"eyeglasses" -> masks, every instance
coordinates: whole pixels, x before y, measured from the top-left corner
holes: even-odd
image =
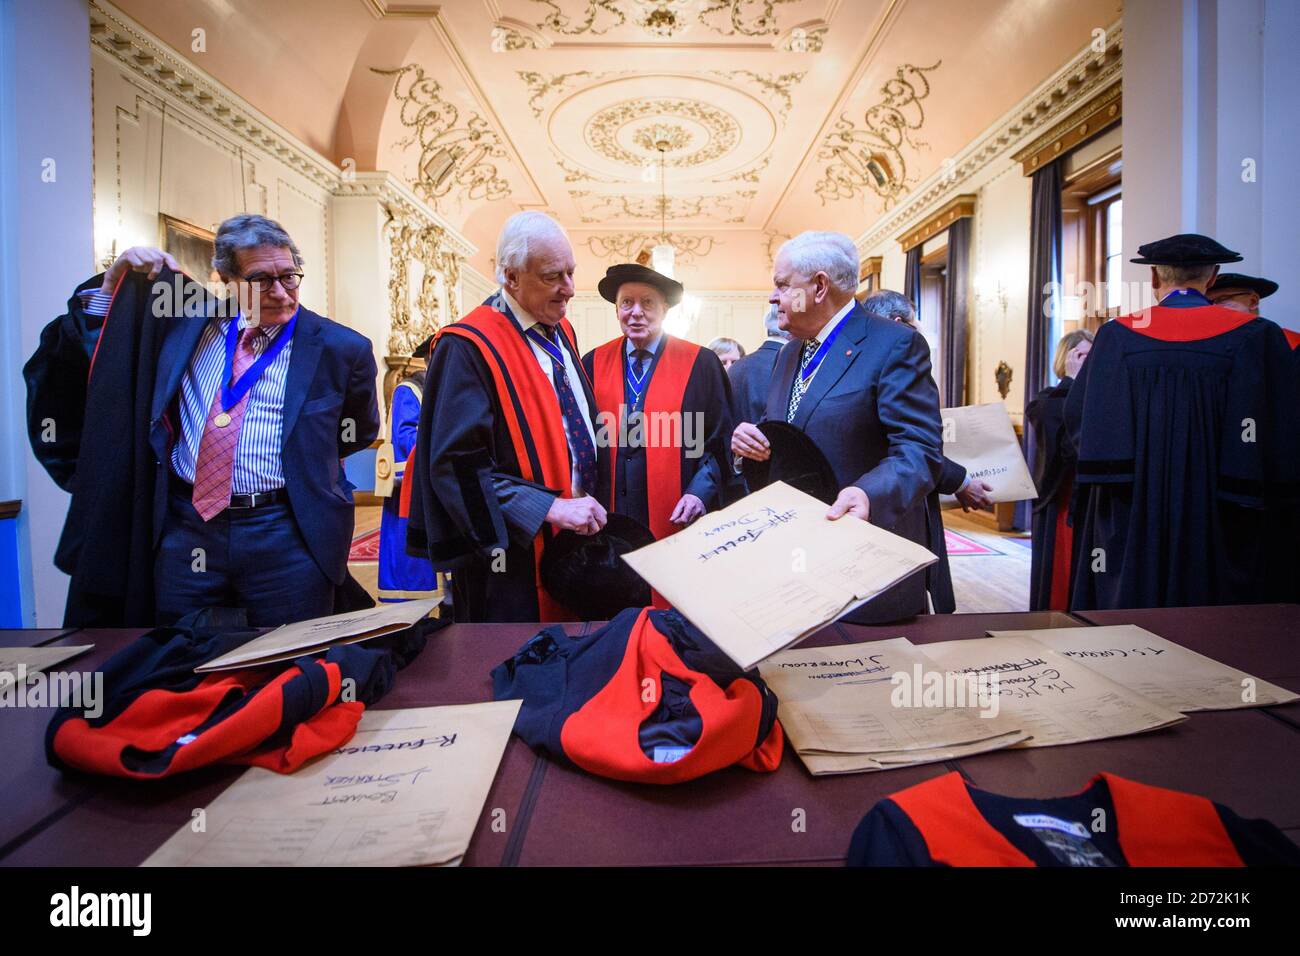
[[[244,281],[251,283],[256,283],[260,286],[265,285],[268,289],[277,281],[285,291],[292,291],[298,287],[304,275],[298,271],[275,276],[262,274],[256,274],[244,277]]]

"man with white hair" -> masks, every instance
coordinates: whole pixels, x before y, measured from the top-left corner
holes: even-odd
[[[805,232],[783,244],[773,266],[774,287],[769,301],[777,307],[779,325],[795,338],[780,351],[769,387],[764,418],[785,421],[803,430],[829,461],[841,490],[826,514],[829,520],[857,517],[927,546],[926,498],[936,486],[942,459],[942,428],[927,342],[902,324],[872,320],[854,298],[858,277],[858,254],[851,238],[836,232]],[[845,619],[854,623],[884,623],[927,612],[925,575],[922,570],[870,601]],[[771,457],[770,443],[753,422],[742,422],[733,432],[732,453],[759,461]]]
[[[575,256],[563,228],[540,212],[521,212],[508,219],[498,239],[495,274],[502,287],[467,316],[440,330],[429,358],[414,466],[408,551],[429,555],[435,569],[452,571],[453,604],[456,621],[555,621],[573,618],[541,585],[538,567],[547,541],[561,529],[592,535],[605,526],[592,411],[596,403],[565,311],[574,291]]]

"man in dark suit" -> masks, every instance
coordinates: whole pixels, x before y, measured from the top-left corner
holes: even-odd
[[[777,356],[783,347],[790,339],[790,334],[780,328],[776,306],[770,306],[764,321],[767,337],[758,349],[733,364],[727,371],[731,386],[733,421],[757,423],[763,419],[763,412],[766,405],[768,388]]]
[[[935,613],[955,613],[956,606],[939,499],[940,494],[954,495],[964,511],[989,507],[991,486],[979,479],[969,480],[966,468],[944,455],[935,490],[927,498],[927,518],[930,550],[941,559],[927,569],[927,586]],[[864,310],[874,318],[901,323],[921,334],[914,306],[905,296],[890,290],[882,290],[868,296],[862,303]]]
[[[853,298],[858,278],[858,251],[847,235],[831,232],[806,232],[783,244],[776,258],[771,302],[777,306],[780,326],[795,337],[779,354],[768,391],[765,418],[786,421],[804,430],[830,461],[841,490],[826,516],[833,521],[848,516],[866,520],[924,546],[928,545],[926,499],[937,483],[942,459],[942,425],[926,340],[900,324],[872,320]],[[924,571],[914,574],[845,617],[853,623],[884,623],[927,612]],[[764,461],[770,454],[769,444],[753,422],[742,422],[733,433],[732,450],[735,455]]]
[[[330,614],[347,575],[346,564],[354,523],[353,502],[340,459],[371,444],[379,428],[373,349],[368,338],[298,305],[303,258],[280,225],[259,215],[239,215],[220,224],[212,266],[238,295],[232,302],[204,296],[197,284],[178,275],[174,259],[159,249],[136,247],[123,252],[104,275],[81,285],[66,315],[52,322],[28,366],[29,408],[39,409],[56,392],[74,391],[85,408],[76,448],[61,448],[61,461],[51,462],[34,435],[33,449],[57,481],[75,495],[60,551],[70,575],[69,616],[104,624],[117,612],[130,624],[171,623],[191,611],[210,606],[243,607],[252,626],[267,626]],[[95,533],[99,519],[109,524],[128,498],[137,503],[131,524],[150,526],[129,560],[152,561],[152,608],[138,600],[117,611],[90,562],[102,564],[114,546]],[[100,411],[95,379],[142,360],[150,368],[134,377],[138,393],[134,406],[114,408],[114,420],[141,438],[133,446],[128,433],[115,453],[91,427]],[[132,471],[126,483],[113,476],[120,494],[79,502],[112,471]],[[171,282],[201,300],[198,308],[184,307],[167,289]],[[132,329],[147,325],[151,335],[121,349]],[[169,280],[151,286],[131,273]]]

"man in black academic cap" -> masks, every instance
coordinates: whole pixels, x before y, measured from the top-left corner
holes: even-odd
[[[1214,304],[1245,311],[1256,316],[1260,315],[1260,301],[1274,294],[1279,288],[1279,284],[1269,279],[1237,273],[1220,273],[1208,290],[1207,295]],[[1300,331],[1284,328],[1283,332],[1293,352],[1300,344]]]
[[[731,429],[729,379],[713,351],[667,334],[662,327],[669,309],[680,302],[685,292],[680,282],[642,265],[629,263],[611,266],[597,287],[603,298],[614,304],[623,335],[587,353],[582,359],[595,392],[599,468],[610,476],[608,510],[630,516],[651,529],[657,539],[665,537],[719,506],[724,462]]]
[[[1178,606],[1247,603],[1269,599],[1275,581],[1295,580],[1295,548],[1278,549],[1267,540],[1276,517],[1294,507],[1300,457],[1293,410],[1296,397],[1287,346],[1279,326],[1244,312],[1212,304],[1205,294],[1218,276],[1218,264],[1241,261],[1240,256],[1204,235],[1179,235],[1141,246],[1134,262],[1149,265],[1158,305],[1104,324],[1067,400],[1065,413],[1068,435],[1078,448],[1072,609]],[[1277,559],[1292,563],[1289,571],[1270,566]]]
[[[1256,316],[1260,314],[1260,301],[1275,293],[1279,287],[1277,283],[1270,280],[1238,273],[1224,273],[1220,272],[1207,290],[1207,296],[1213,304],[1240,310]]]

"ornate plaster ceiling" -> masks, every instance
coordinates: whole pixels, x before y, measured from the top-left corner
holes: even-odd
[[[120,0],[119,7],[182,51],[195,25],[208,25],[210,43],[196,63],[338,163],[396,172],[489,255],[496,229],[521,207],[548,210],[575,233],[575,246],[607,249],[632,236],[657,234],[661,213],[674,234],[699,236],[698,249],[764,249],[767,236],[828,227],[859,234],[1090,41],[1120,15],[1119,0],[445,0],[280,0],[274,5],[245,0]],[[666,142],[666,203],[657,172],[660,140]],[[270,35],[295,38],[272,49],[249,40]],[[765,263],[744,283],[761,285]]]

